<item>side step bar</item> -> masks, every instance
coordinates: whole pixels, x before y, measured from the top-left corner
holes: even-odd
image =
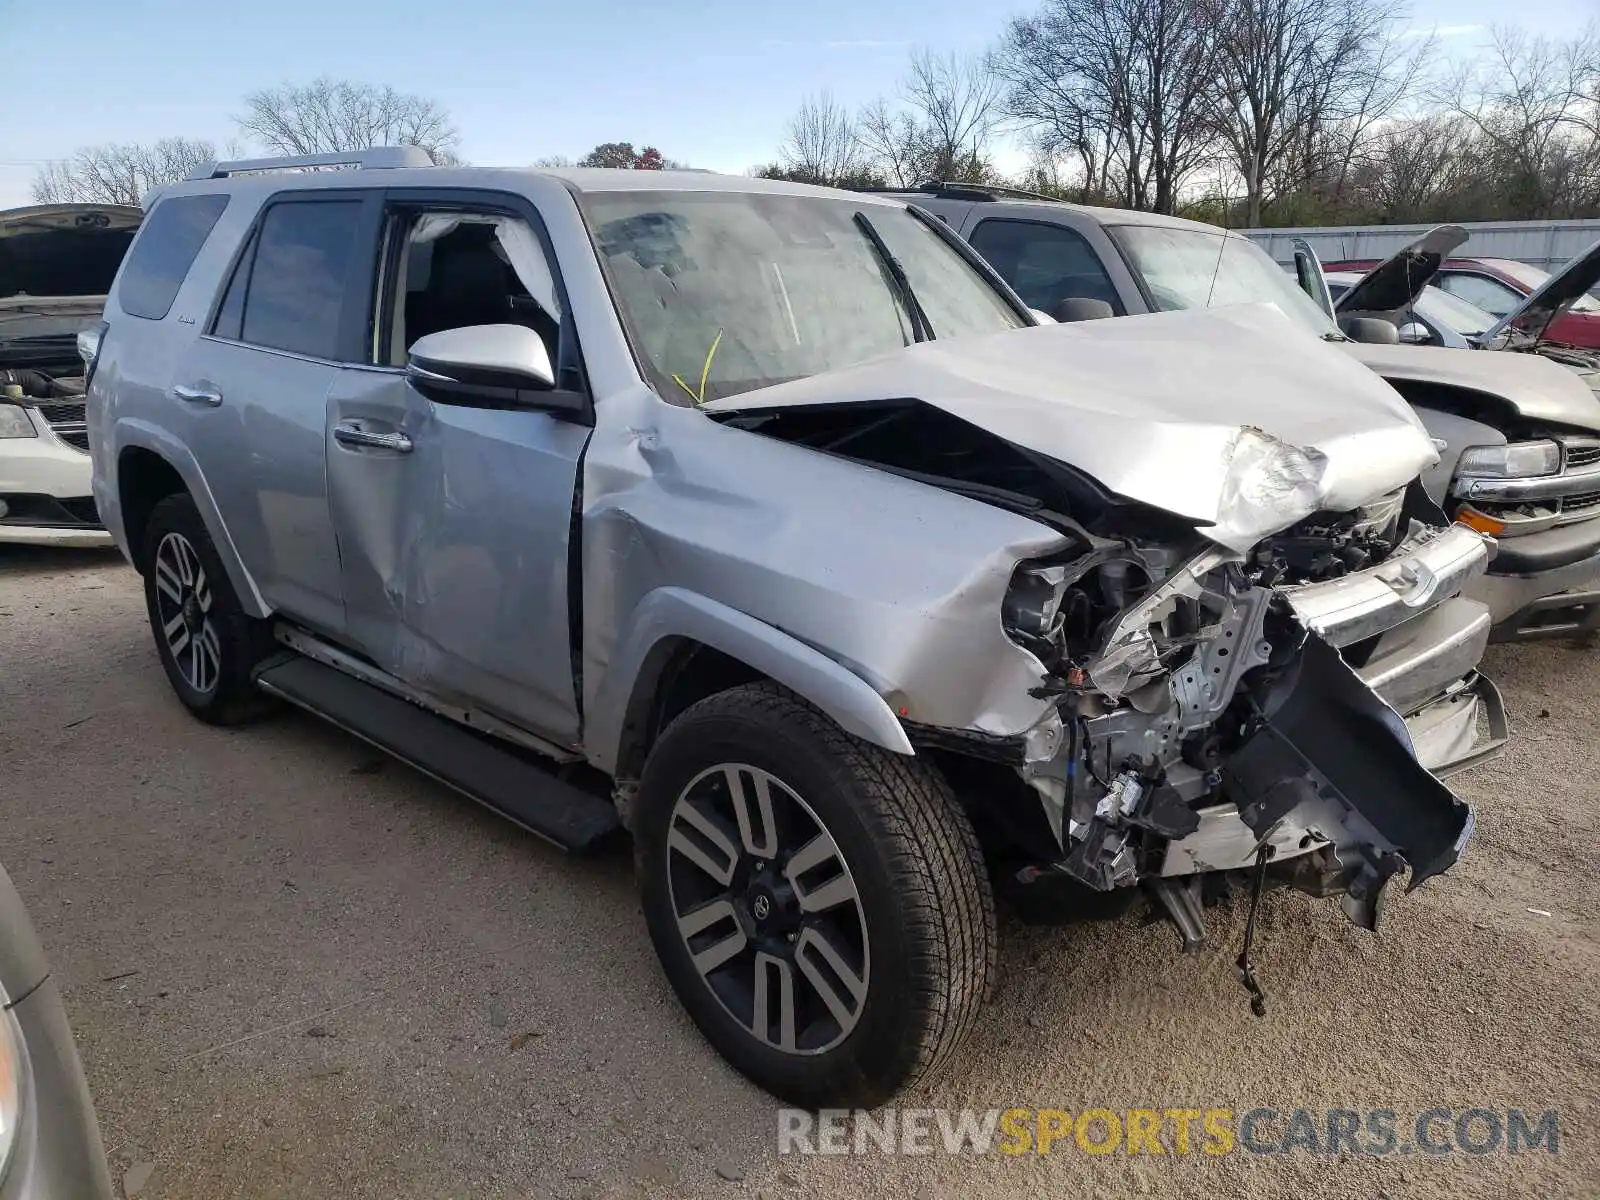
[[[560,847],[576,853],[591,851],[621,827],[616,811],[607,800],[576,788],[505,746],[332,667],[302,656],[287,654],[264,663],[255,673],[256,686],[320,717],[383,750]]]

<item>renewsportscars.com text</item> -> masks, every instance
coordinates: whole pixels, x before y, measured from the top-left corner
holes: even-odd
[[[1170,1108],[1082,1109],[1013,1107],[1004,1109],[938,1109],[820,1110],[779,1109],[777,1130],[779,1154],[1038,1155],[1061,1153],[1151,1155],[1409,1155],[1561,1153],[1559,1112],[1475,1107],[1462,1109],[1434,1108],[1410,1114],[1391,1109]]]

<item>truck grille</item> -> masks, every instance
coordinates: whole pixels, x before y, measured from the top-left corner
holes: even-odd
[[[1600,491],[1576,494],[1563,499],[1561,507],[1564,514],[1570,515],[1600,508]]]
[[[1600,461],[1600,439],[1568,438],[1563,440],[1565,452],[1564,461],[1566,468],[1588,466]]]
[[[57,436],[75,448],[84,452],[89,452],[89,444],[86,421],[86,402],[80,399],[38,402],[35,406]]]

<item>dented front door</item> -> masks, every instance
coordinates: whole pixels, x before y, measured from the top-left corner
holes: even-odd
[[[572,664],[568,599],[569,538],[578,465],[590,430],[541,412],[491,410],[433,403],[412,389],[399,369],[343,370],[328,398],[328,490],[344,585],[347,637],[378,666],[435,697],[464,707],[486,709],[562,744],[576,744],[579,730]]]

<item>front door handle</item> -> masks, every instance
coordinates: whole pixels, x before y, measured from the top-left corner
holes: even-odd
[[[412,439],[402,431],[382,432],[370,430],[353,421],[345,421],[334,425],[333,435],[336,441],[345,446],[379,448],[402,454],[409,453],[414,449]]]
[[[210,388],[176,385],[171,390],[174,397],[183,401],[203,405],[209,407],[218,407],[222,404],[223,398],[220,392]]]

